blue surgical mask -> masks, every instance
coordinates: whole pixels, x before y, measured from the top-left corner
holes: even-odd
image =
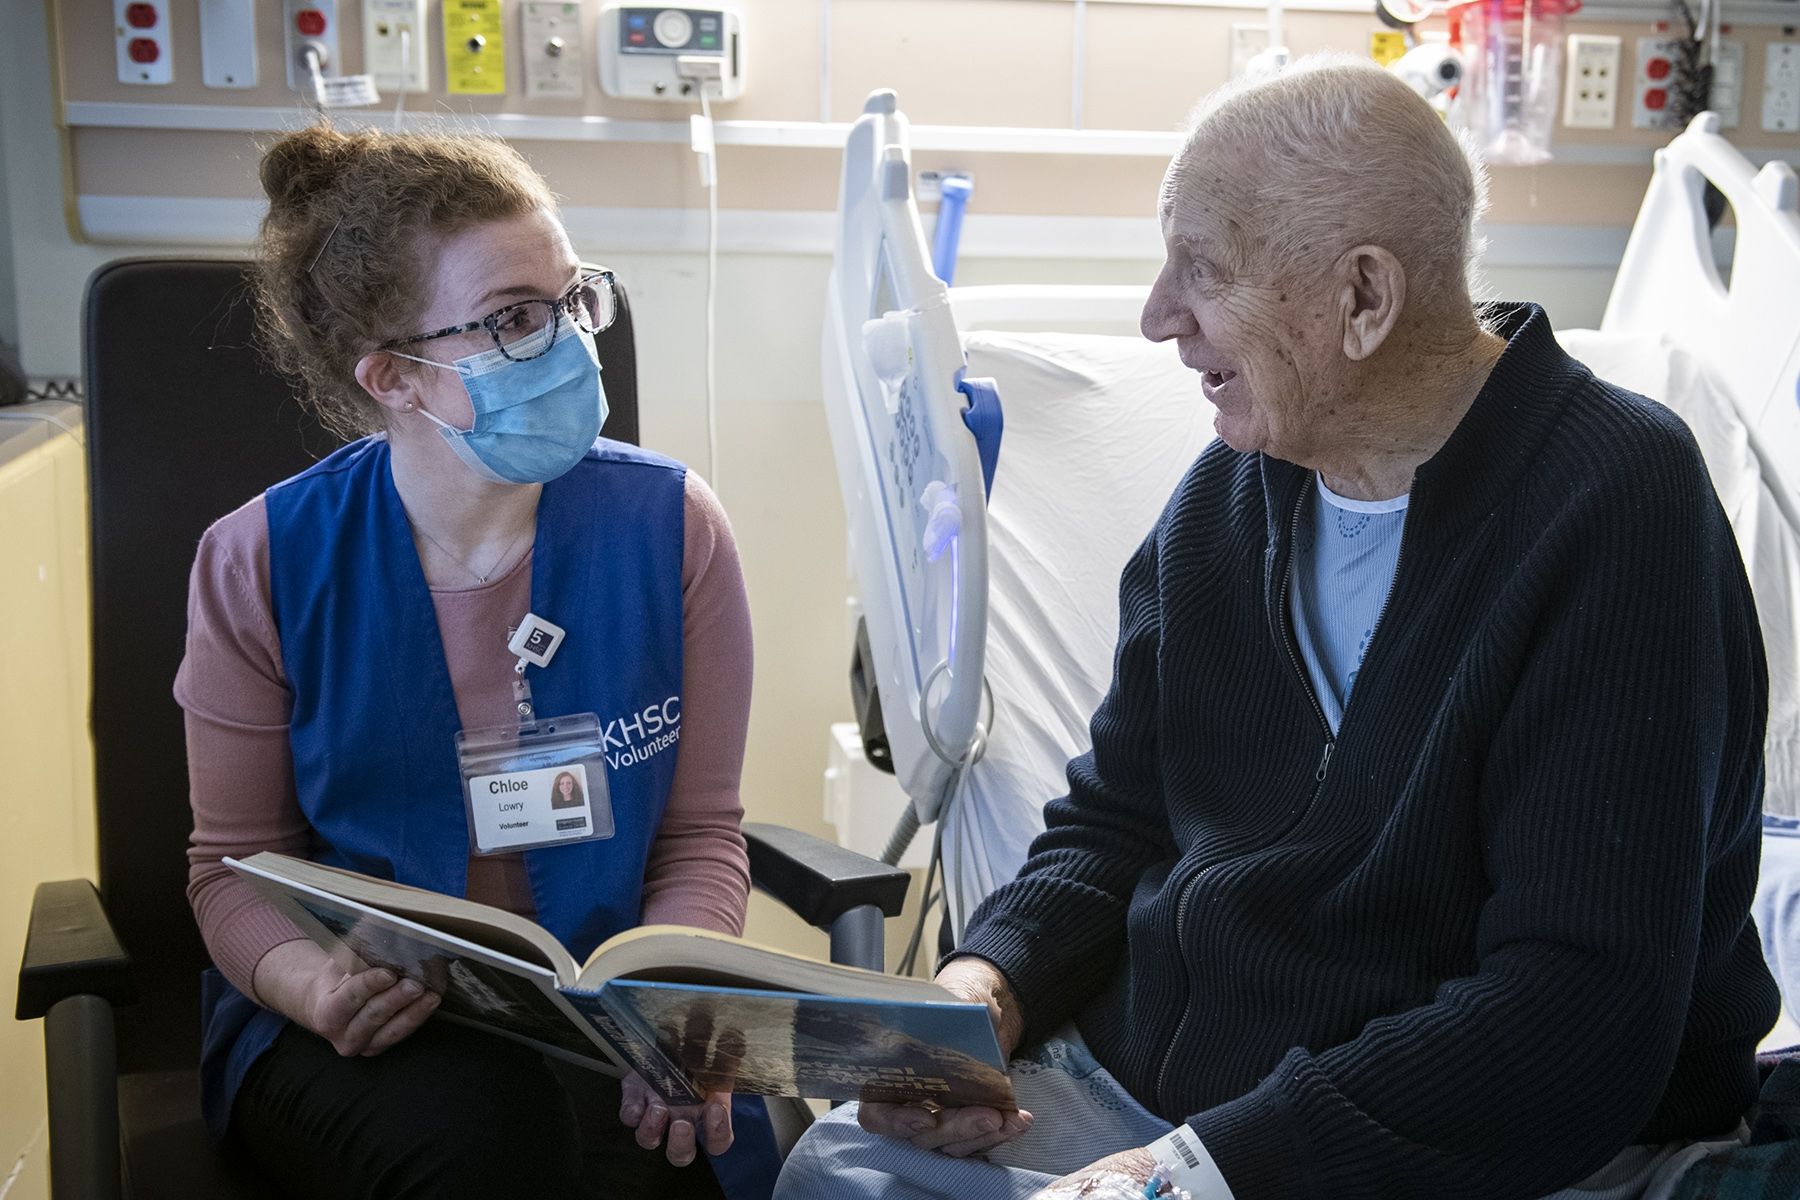
[[[555,342],[547,353],[520,361],[508,358],[496,348],[447,363],[406,355],[402,357],[457,371],[473,404],[474,426],[460,431],[429,412],[420,410],[433,422],[460,460],[479,476],[497,483],[544,483],[559,477],[574,467],[594,444],[608,411],[593,341],[565,317],[555,329]],[[537,339],[551,337],[548,327],[514,349],[515,354],[533,354]]]

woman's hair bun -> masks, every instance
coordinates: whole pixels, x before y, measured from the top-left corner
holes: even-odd
[[[359,139],[320,123],[282,136],[265,151],[260,166],[260,182],[273,208],[304,208],[315,197],[329,189],[359,149]]]

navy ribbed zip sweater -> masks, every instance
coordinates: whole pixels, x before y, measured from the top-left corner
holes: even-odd
[[[1008,975],[1035,1036],[1074,1017],[1097,1058],[1148,1108],[1197,1130],[1239,1200],[1535,1197],[1584,1178],[1628,1145],[1732,1129],[1756,1095],[1753,1048],[1778,1006],[1747,911],[1757,872],[1767,678],[1756,615],[1736,545],[1691,434],[1669,410],[1601,382],[1561,351],[1535,305],[1489,311],[1508,346],[1456,433],[1416,474],[1396,579],[1335,740],[1319,718],[1293,648],[1284,603],[1293,521],[1311,474],[1288,463],[1214,444],[1197,461],[1124,571],[1114,683],[1092,722],[1094,750],[1069,765],[1070,795],[1053,803],[1021,874],[978,909],[960,952],[988,958]]]

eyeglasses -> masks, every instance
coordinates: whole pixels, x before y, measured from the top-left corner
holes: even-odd
[[[380,349],[390,349],[469,332],[485,328],[504,357],[512,361],[527,361],[547,353],[554,343],[564,313],[582,333],[592,335],[610,327],[617,313],[613,271],[602,270],[584,275],[567,293],[555,300],[528,300],[508,305],[479,320],[381,344]]]

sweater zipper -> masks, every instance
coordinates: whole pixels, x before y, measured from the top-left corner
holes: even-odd
[[[1291,665],[1325,734],[1325,741],[1315,773],[1313,791],[1301,813],[1303,818],[1322,790],[1336,741],[1302,666],[1287,621],[1292,572],[1292,548],[1297,537],[1305,498],[1303,491],[1296,503],[1290,530],[1289,555],[1282,584],[1279,611],[1284,644]],[[1160,1065],[1155,1089],[1159,1104],[1166,1104],[1164,1089],[1174,1054],[1192,1011],[1192,981],[1190,977],[1188,999],[1184,1004],[1183,1013]],[[1193,888],[1205,874],[1218,864],[1213,862],[1197,870],[1182,887],[1177,909],[1177,952],[1185,945],[1183,934],[1187,907]],[[1404,529],[1397,554],[1393,578],[1370,635],[1371,646],[1385,619],[1405,556],[1406,537]],[[1350,709],[1348,702],[1345,706],[1345,717]]]
[[[1301,664],[1288,623],[1288,602],[1291,586],[1293,551],[1303,510],[1305,495],[1304,490],[1295,504],[1290,530],[1289,550],[1281,588],[1278,610],[1284,646],[1291,666],[1307,698],[1325,738],[1314,779],[1314,789],[1301,813],[1305,813],[1317,799],[1327,775],[1335,739],[1321,706]],[[1175,1051],[1191,1015],[1193,982],[1190,976],[1188,995],[1176,1030],[1163,1056],[1157,1076],[1156,1089],[1159,1104],[1166,1104],[1164,1088]],[[1176,934],[1178,953],[1185,947],[1184,932],[1187,908],[1193,890],[1201,878],[1217,864],[1213,863],[1200,868],[1185,883],[1178,898]]]
[[[1278,603],[1277,615],[1282,635],[1283,645],[1294,673],[1307,698],[1327,742],[1319,767],[1316,781],[1322,783],[1335,737],[1316,694],[1300,660],[1290,623],[1289,614],[1294,552],[1306,496],[1304,489],[1295,504],[1290,529],[1289,545]]]

